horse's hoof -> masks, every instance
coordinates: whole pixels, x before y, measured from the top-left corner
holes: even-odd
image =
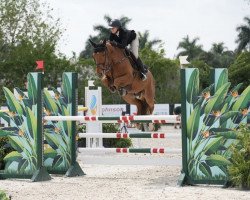
[[[115,93],[116,91],[117,90],[113,87],[109,87],[109,89],[111,93]]]
[[[134,94],[134,95],[136,99],[141,99],[142,97],[142,93],[140,92],[136,94]]]
[[[120,89],[119,92],[120,95],[123,96],[127,95],[127,91],[123,89]]]
[[[124,90],[121,95],[122,96],[126,96],[127,95],[127,91],[125,90]]]

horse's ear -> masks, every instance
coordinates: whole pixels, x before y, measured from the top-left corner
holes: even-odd
[[[106,44],[106,39],[104,39],[102,43],[105,47]]]
[[[96,48],[97,44],[95,43],[90,39],[89,40],[90,44],[95,48]]]

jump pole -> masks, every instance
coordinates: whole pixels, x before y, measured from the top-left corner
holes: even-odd
[[[75,121],[88,122],[93,121],[91,122],[98,121],[99,121],[103,123],[118,123],[127,122],[138,123],[142,122],[155,123],[164,123],[162,124],[171,123],[176,123],[181,121],[179,120],[178,119],[178,115],[146,115],[148,116],[140,115],[137,115],[133,116],[119,116],[113,117],[93,116],[45,116],[44,119],[48,121]]]
[[[145,132],[141,132],[139,133],[78,133],[80,138],[90,138],[94,137],[107,138],[145,138],[160,139],[166,139],[168,134],[164,133]]]
[[[132,153],[142,153],[159,154],[163,154],[167,153],[172,154],[178,154],[182,152],[182,150],[181,149],[165,148],[79,148],[79,151],[82,153],[87,153],[91,154],[98,153],[115,153],[119,154]]]

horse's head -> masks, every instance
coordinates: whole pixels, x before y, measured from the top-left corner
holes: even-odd
[[[96,64],[96,72],[99,77],[100,77],[104,76],[107,72],[111,70],[111,66],[108,54],[108,49],[106,44],[106,40],[105,40],[101,43],[97,44],[90,40],[89,40],[94,49],[93,58]]]

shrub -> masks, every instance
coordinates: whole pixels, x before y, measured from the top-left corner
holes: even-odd
[[[8,138],[6,137],[0,137],[0,168],[1,170],[4,169],[5,164],[3,159],[4,159],[5,156],[12,151],[12,148],[10,147],[8,147]]]
[[[230,179],[234,185],[243,189],[250,189],[250,131],[249,127],[245,126],[239,129],[238,133],[239,135],[238,140],[239,142],[233,146],[232,147],[232,165],[230,165],[228,169],[229,171],[229,175]]]
[[[0,191],[0,199],[3,200],[9,200],[11,198],[7,197],[7,196],[5,192],[1,190]]]
[[[108,138],[104,138],[103,141],[103,146],[106,147],[123,148],[127,148],[131,146],[132,144],[132,142],[130,138],[126,139],[122,138],[117,139],[117,138],[112,139]],[[103,127],[103,133],[105,134],[111,133],[115,133],[119,131],[119,126],[115,124],[105,124],[104,122]]]
[[[86,147],[86,138],[80,138],[78,137],[78,133],[86,133],[86,125],[84,124],[79,124],[77,127],[77,137],[76,138],[77,142],[77,146],[80,147]]]
[[[118,138],[104,138],[103,141],[103,146],[112,148],[110,147],[119,148],[117,147],[123,148],[131,147],[132,143],[131,139],[126,139],[122,138],[116,139]],[[119,131],[119,125],[115,124],[105,123],[103,125],[103,133],[106,134],[111,133],[115,133]],[[86,138],[78,138],[77,143],[78,143],[78,147],[86,147]],[[86,126],[84,125],[80,125],[82,126],[78,126],[78,132],[85,133],[86,131]]]

